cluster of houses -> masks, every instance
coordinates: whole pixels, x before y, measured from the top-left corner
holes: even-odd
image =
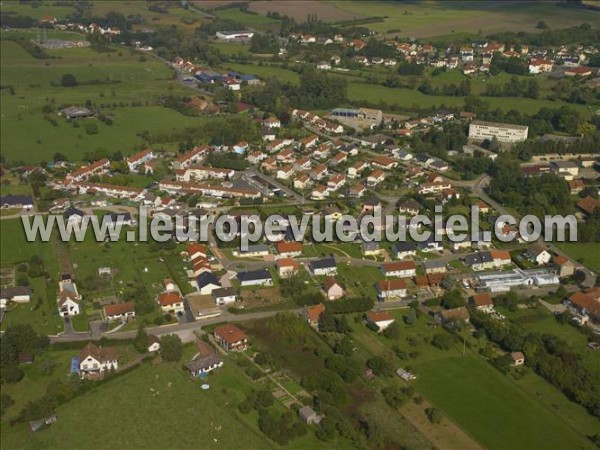
[[[316,65],[317,69],[324,70],[347,67],[352,63],[367,66],[376,66],[395,67],[399,61],[453,70],[459,70],[466,75],[489,72],[493,58],[499,55],[505,58],[515,58],[523,60],[527,65],[528,73],[535,74],[550,72],[559,67],[563,70],[564,76],[590,76],[594,69],[585,65],[591,56],[599,50],[593,45],[581,45],[571,48],[564,46],[556,48],[531,48],[527,45],[506,45],[500,42],[480,41],[467,45],[448,44],[444,49],[428,44],[422,44],[415,42],[403,42],[396,40],[384,41],[387,45],[395,49],[396,57],[364,56],[363,51],[369,44],[363,39],[347,39],[339,33],[332,37],[322,36],[316,37],[309,34],[290,33],[289,40],[305,45],[331,45],[352,50],[358,54],[341,57],[335,53],[327,60],[320,61]],[[283,50],[280,55],[286,54]]]

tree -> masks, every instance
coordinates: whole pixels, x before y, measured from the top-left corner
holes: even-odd
[[[64,87],[74,87],[78,85],[77,79],[76,78],[73,74],[67,73],[68,74],[63,74],[61,78],[61,86]]]
[[[367,361],[367,366],[372,369],[375,374],[388,377],[393,375],[394,372],[392,364],[389,359],[386,359],[380,356],[375,356]]]
[[[447,309],[451,309],[456,308],[461,306],[465,306],[466,303],[462,296],[461,292],[457,289],[446,292],[442,298],[442,306]]]
[[[439,409],[432,407],[431,408],[427,408],[425,412],[429,421],[434,424],[440,424],[443,416],[442,413]]]
[[[449,350],[452,346],[454,342],[454,337],[447,333],[442,332],[435,335],[432,339],[431,343],[436,347],[442,350]]]
[[[145,353],[148,351],[149,343],[149,338],[147,333],[143,325],[140,325],[138,329],[136,337],[133,344],[135,349],[140,353]]]
[[[183,351],[182,348],[182,342],[179,336],[174,334],[162,336],[160,342],[160,350],[161,356],[164,361],[173,362],[179,361],[181,359]]]
[[[548,29],[548,26],[545,21],[538,21],[537,25],[536,23],[536,28],[544,30],[544,29]]]
[[[388,326],[382,333],[386,338],[390,339],[395,340],[399,338],[401,334],[401,330],[399,324],[396,322],[394,322]],[[411,308],[412,314],[414,314],[414,310],[412,309]]]

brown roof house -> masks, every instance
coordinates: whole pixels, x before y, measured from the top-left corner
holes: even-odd
[[[109,370],[118,370],[118,353],[116,348],[110,347],[99,347],[90,341],[81,351],[79,357],[79,371],[81,377],[98,376]]]
[[[248,336],[238,327],[232,324],[225,324],[214,329],[214,337],[218,344],[226,350],[229,351],[244,352],[248,347]]]
[[[321,316],[325,310],[325,306],[322,304],[316,304],[318,305],[306,306],[305,307],[303,314],[305,318],[312,328],[318,328],[319,321]]]
[[[131,318],[135,318],[134,302],[132,301],[117,304],[104,306],[103,311],[104,316],[106,321],[113,321],[117,320],[126,321]]]
[[[479,311],[490,314],[494,312],[494,306],[492,298],[489,293],[479,293],[481,294],[476,294],[471,297],[470,301],[475,307]]]
[[[325,281],[323,284],[323,289],[324,293],[329,300],[336,300],[344,296],[345,292],[341,285],[337,282],[335,278],[330,276]]]
[[[366,313],[366,321],[375,325],[378,327],[378,331],[380,332],[384,330],[392,324],[396,320],[391,313],[387,311],[370,311]]]
[[[560,255],[554,258],[554,265],[558,273],[559,277],[568,277],[573,275],[575,271],[575,265],[567,257]]]
[[[457,321],[461,321],[467,323],[470,321],[470,316],[468,311],[466,307],[459,307],[451,309],[439,311],[435,316],[437,321],[445,325],[450,325]]]

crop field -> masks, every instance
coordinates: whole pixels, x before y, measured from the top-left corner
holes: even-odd
[[[413,366],[419,375],[416,385],[430,400],[470,433],[487,448],[494,449],[567,448],[593,448],[592,444],[582,435],[578,433],[562,421],[550,410],[545,408],[532,397],[514,386],[509,380],[490,365],[476,356],[450,357],[431,361]]]
[[[39,60],[32,57],[16,43],[2,39],[1,44],[1,74],[4,85],[13,85],[14,96],[6,89],[2,90],[2,101],[3,131],[1,137],[2,152],[8,160],[24,159],[25,163],[51,159],[54,153],[60,152],[73,159],[80,157],[84,152],[99,149],[116,150],[115,142],[124,155],[142,147],[143,141],[139,135],[145,133],[165,133],[199,123],[200,118],[188,117],[170,109],[157,105],[157,98],[163,95],[185,95],[191,92],[172,79],[172,71],[162,63],[148,57],[145,62],[140,62],[138,53],[116,49],[112,52],[100,53],[88,48],[47,51],[58,59]],[[110,127],[96,119],[87,119],[71,124],[57,114],[60,105],[83,105],[89,100],[114,121]],[[73,74],[80,85],[73,87],[60,87],[61,76],[67,73]],[[88,135],[85,128],[86,121],[94,121],[98,127],[98,134]],[[43,106],[50,106],[54,110],[48,115],[57,121],[55,126],[45,119],[42,110]],[[131,106],[132,102],[137,102],[142,106]]]
[[[26,424],[10,427],[3,427],[2,446],[8,448],[77,448],[84,439],[87,447],[98,449],[121,447],[125,441],[130,448],[190,448],[200,446],[207,449],[230,448],[261,449],[275,448],[273,444],[260,433],[255,424],[237,411],[237,404],[241,402],[251,387],[250,381],[230,362],[226,361],[224,367],[209,377],[207,381],[212,387],[208,391],[200,390],[200,380],[191,380],[183,371],[180,364],[147,364],[78,397],[57,409],[59,421],[43,432],[32,434]]]
[[[316,14],[318,19],[325,22],[336,22],[349,20],[364,19],[372,14],[368,11],[364,14],[355,12],[333,2],[328,2],[311,0],[299,1],[255,1],[250,4],[249,10],[266,16],[267,12],[277,12],[282,15],[286,15],[293,18],[298,22],[302,22],[306,20],[308,14]]]
[[[356,2],[335,1],[334,5],[344,10],[373,17],[386,17],[380,22],[364,24],[369,28],[380,33],[393,33],[405,37],[425,38],[456,33],[473,32],[483,35],[507,30],[536,32],[535,26],[539,20],[543,20],[552,28],[562,28],[592,21],[589,11],[566,8],[543,2],[487,2],[483,4],[479,2],[455,1],[451,2],[439,1],[423,1],[407,3],[383,2]]]

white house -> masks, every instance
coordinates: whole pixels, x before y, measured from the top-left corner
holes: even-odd
[[[128,320],[131,318],[135,318],[135,310],[133,301],[130,301],[117,304],[104,306],[103,311],[104,316],[107,321],[121,320],[124,321]]]
[[[336,262],[334,258],[325,258],[319,260],[311,261],[309,264],[309,268],[313,275],[317,276],[321,276],[325,275],[330,276],[337,274],[337,267]]]
[[[401,261],[384,263],[381,266],[381,270],[386,277],[399,277],[401,278],[412,277],[416,275],[416,263],[412,260],[405,261]]]
[[[224,287],[218,288],[213,290],[211,294],[216,304],[221,306],[230,304],[236,302],[237,296],[235,289],[231,287]]]
[[[377,326],[379,332],[383,331],[391,325],[395,320],[391,313],[387,311],[370,311],[366,313],[366,318],[367,322],[371,323]]]
[[[106,347],[98,347],[90,341],[81,351],[79,357],[79,371],[81,376],[94,375],[101,374],[108,370],[118,370],[118,353],[116,348]]]

